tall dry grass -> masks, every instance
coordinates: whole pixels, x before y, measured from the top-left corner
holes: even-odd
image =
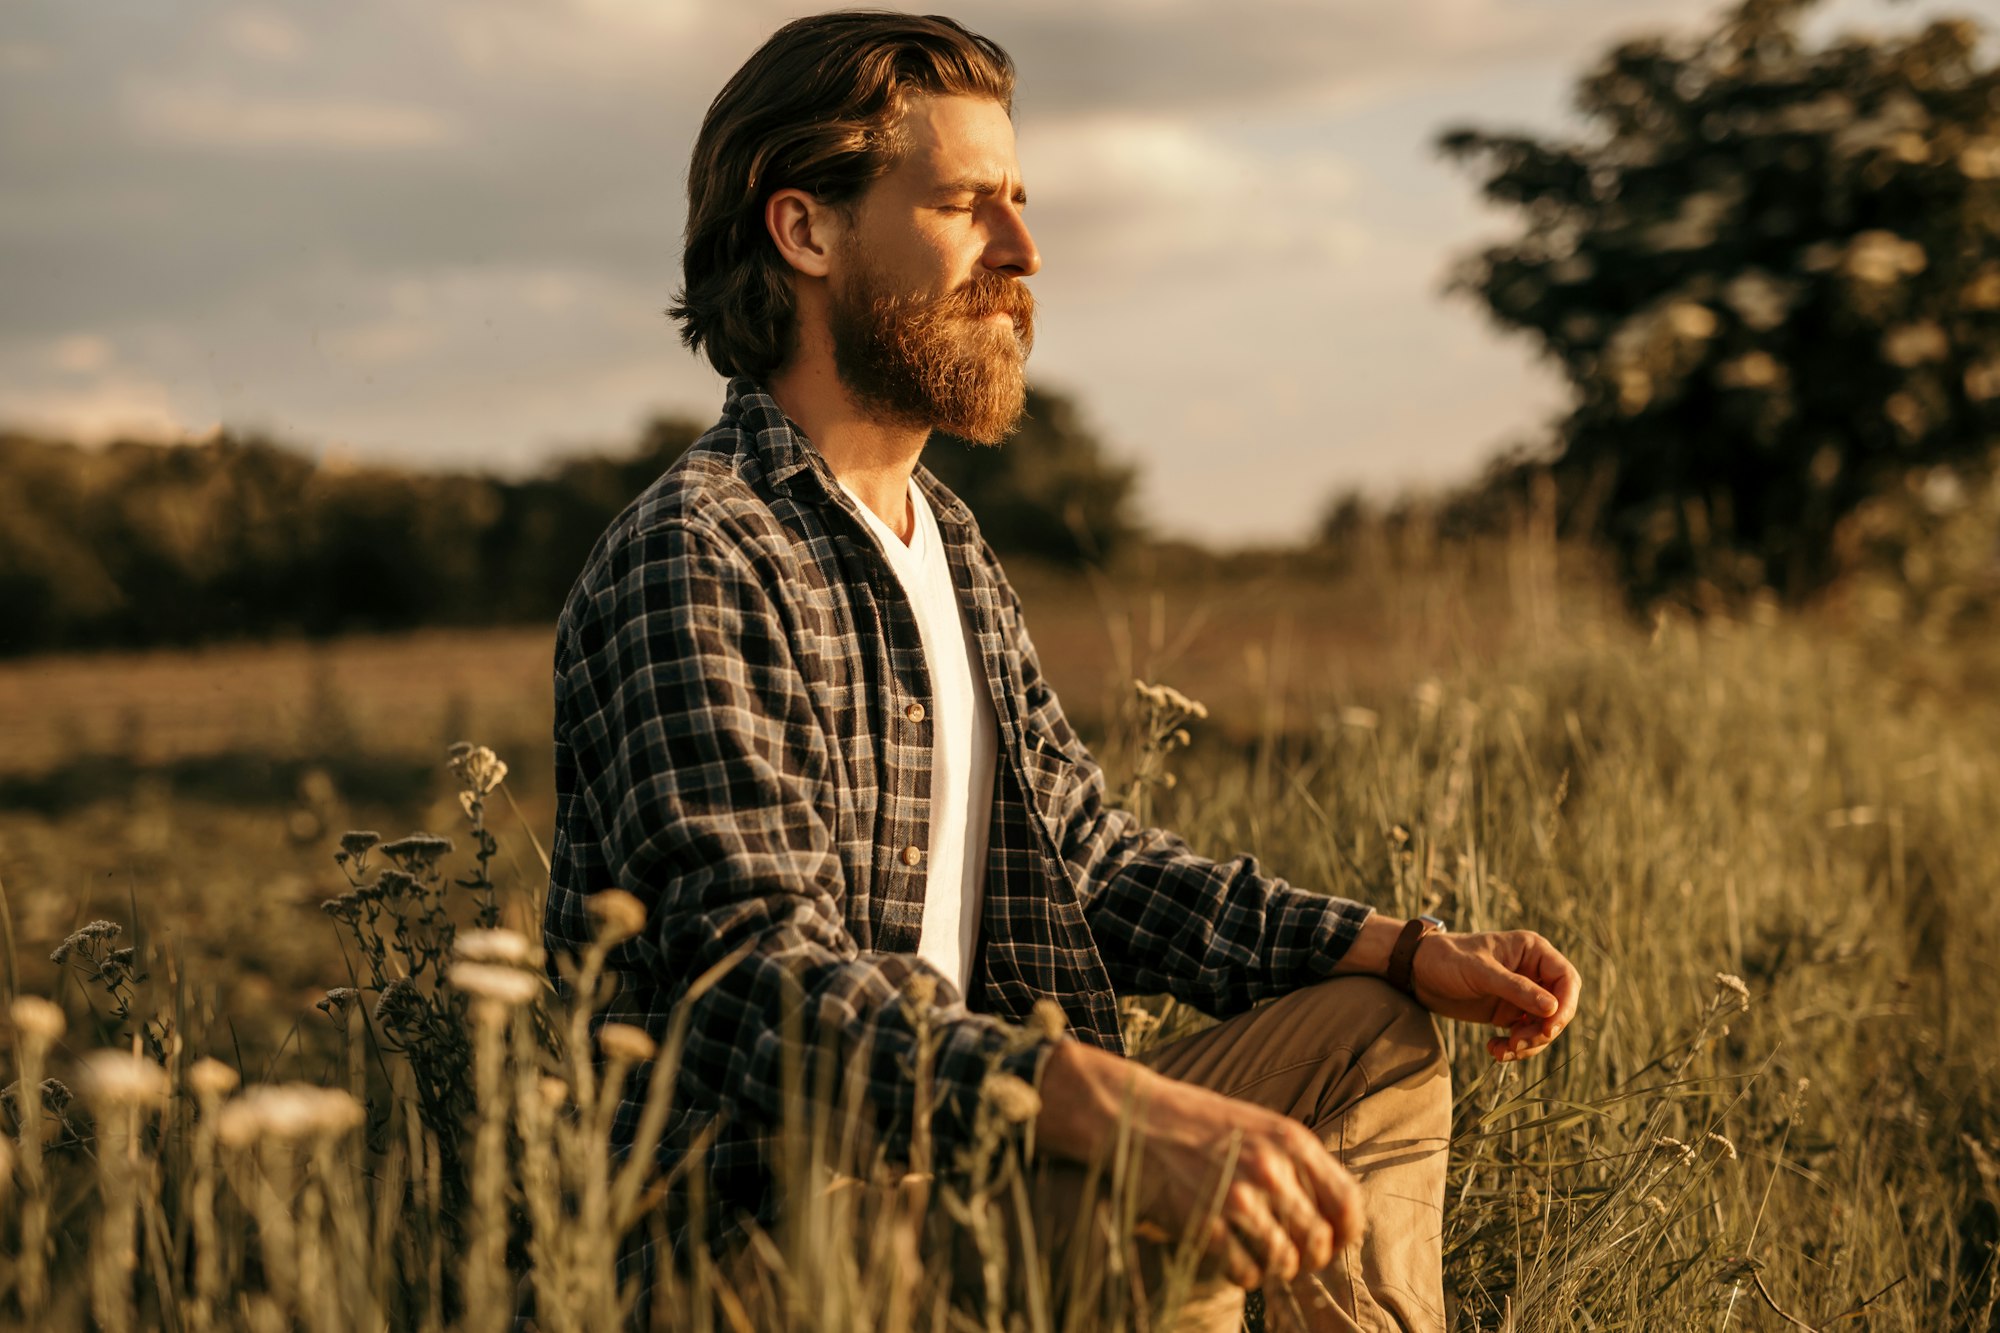
[[[1205,720],[1174,692],[1127,689],[1100,749],[1130,799],[1210,853],[1249,848],[1296,882],[1472,928],[1532,926],[1565,945],[1587,978],[1582,1015],[1541,1061],[1495,1067],[1473,1033],[1452,1033],[1457,1096],[1445,1262],[1461,1325],[1486,1329],[1993,1328],[2000,1214],[1996,944],[2000,944],[2000,704],[1982,681],[1869,628],[1771,612],[1632,627],[1589,584],[1557,574],[1552,545],[1523,538],[1494,548],[1389,555],[1362,572],[1356,598],[1396,608],[1382,655],[1411,669],[1356,671],[1280,634],[1242,649],[1247,691]],[[0,1308],[23,1327],[496,1328],[531,1302],[542,1328],[606,1328],[627,1300],[612,1262],[620,1232],[647,1225],[660,1181],[606,1151],[607,1089],[635,1066],[665,1098],[679,1034],[589,1027],[548,1000],[531,943],[505,926],[535,920],[537,851],[490,759],[469,746],[451,758],[465,822],[441,839],[344,839],[333,915],[353,961],[315,1016],[334,1050],[316,1084],[238,1082],[227,1023],[150,922],[98,927],[72,941],[63,963],[86,986],[62,1005],[15,996]],[[1158,1326],[1115,1280],[1057,1304],[1050,1273],[1008,1274],[1004,1228],[1017,1227],[1019,1163],[1002,1156],[956,1191],[840,1188],[838,1089],[797,1101],[831,1110],[797,1131],[788,1169],[799,1205],[745,1267],[695,1264],[663,1274],[654,1309],[673,1328],[1095,1329]],[[1123,678],[1175,679],[1170,645],[1143,603],[1128,620]],[[1209,1021],[1184,1007],[1135,996],[1127,1020],[1135,1041],[1162,1041]],[[978,1279],[951,1304],[941,1238],[971,1247]],[[596,991],[602,953],[571,962],[579,994]],[[1024,1106],[995,1096],[993,1142]],[[606,900],[605,939],[632,925]]]

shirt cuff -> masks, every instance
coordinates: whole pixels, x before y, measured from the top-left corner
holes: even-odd
[[[1324,896],[1322,909],[1313,929],[1313,943],[1310,952],[1312,971],[1320,978],[1332,976],[1335,968],[1358,938],[1364,924],[1376,911],[1373,906],[1345,899]]]

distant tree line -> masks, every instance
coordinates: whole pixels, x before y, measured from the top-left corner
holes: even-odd
[[[593,543],[615,515],[682,454],[707,426],[683,419],[655,418],[626,449],[565,458],[524,480],[467,472],[426,472],[382,466],[327,466],[273,438],[226,433],[204,442],[170,445],[124,442],[89,448],[0,431],[0,653],[184,644],[216,639],[340,633],[434,625],[552,622]],[[973,507],[989,540],[1005,554],[1067,565],[1108,557],[1137,532],[1132,507],[1135,470],[1110,459],[1064,395],[1031,389],[1028,420],[1001,448],[987,448],[941,436],[928,446],[924,460]]]

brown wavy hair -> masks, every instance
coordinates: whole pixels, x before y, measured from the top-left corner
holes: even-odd
[[[908,100],[914,94],[983,96],[998,102],[1011,114],[1015,67],[1002,47],[943,16],[854,9],[802,18],[782,26],[746,61],[710,104],[695,142],[688,175],[689,208],[683,252],[683,286],[667,313],[681,326],[682,341],[725,375],[767,376],[786,362],[796,334],[796,312],[787,267],[767,233],[763,214],[769,197],[781,188],[800,188],[847,213],[868,185],[892,169],[906,147],[898,128]]]

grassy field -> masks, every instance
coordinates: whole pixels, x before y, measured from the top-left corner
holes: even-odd
[[[1454,1041],[1458,1097],[1446,1268],[1465,1328],[1993,1328],[2000,1229],[2000,977],[2000,703],[1973,647],[1916,643],[1823,613],[1632,624],[1568,558],[1526,539],[1329,570],[1265,560],[1226,570],[1157,565],[1093,583],[1024,580],[1023,597],[1051,676],[1116,776],[1137,765],[1131,678],[1166,681],[1210,705],[1149,813],[1215,855],[1248,848],[1293,881],[1407,912],[1438,910],[1461,929],[1531,925],[1564,945],[1585,972],[1584,1010],[1548,1059],[1494,1068],[1471,1032]],[[0,1309],[19,1315],[36,1282],[35,1198],[55,1240],[55,1283],[38,1321],[273,1327],[378,1327],[389,1311],[432,1322],[447,1273],[463,1276],[465,1327],[492,1327],[505,1292],[506,1207],[517,1209],[514,1255],[544,1299],[602,1311],[600,1261],[559,1237],[605,1238],[619,1195],[585,1141],[536,1117],[535,1078],[567,1080],[557,1102],[588,1105],[582,1073],[537,1059],[534,1027],[477,1002],[458,1059],[480,1107],[464,1199],[422,1172],[433,1161],[403,1068],[313,1006],[368,971],[318,906],[348,884],[330,857],[344,829],[432,830],[457,839],[450,872],[468,874],[475,845],[443,747],[460,738],[492,746],[512,767],[482,811],[498,842],[485,866],[498,919],[531,933],[548,823],[548,634],[518,631],[0,665],[0,873],[12,922],[10,989],[59,998],[67,1019],[45,1057],[64,1079],[93,1044],[158,1043],[170,1093],[100,1075],[28,1175],[7,1208]],[[932,1327],[929,1268],[834,1262],[829,1235],[906,1256],[904,1233],[847,1216],[818,1236],[777,1246],[773,1309],[752,1317],[707,1286],[671,1297],[686,1327]],[[193,1060],[216,1055],[247,1081],[298,1080],[360,1089],[379,1103],[365,1136],[331,1109],[291,1156],[204,1139]],[[49,950],[99,916],[124,923],[152,979],[119,993]],[[1018,1312],[1008,1328],[1138,1326],[1114,1311]],[[911,1272],[912,1289],[870,1278],[879,1269]]]

